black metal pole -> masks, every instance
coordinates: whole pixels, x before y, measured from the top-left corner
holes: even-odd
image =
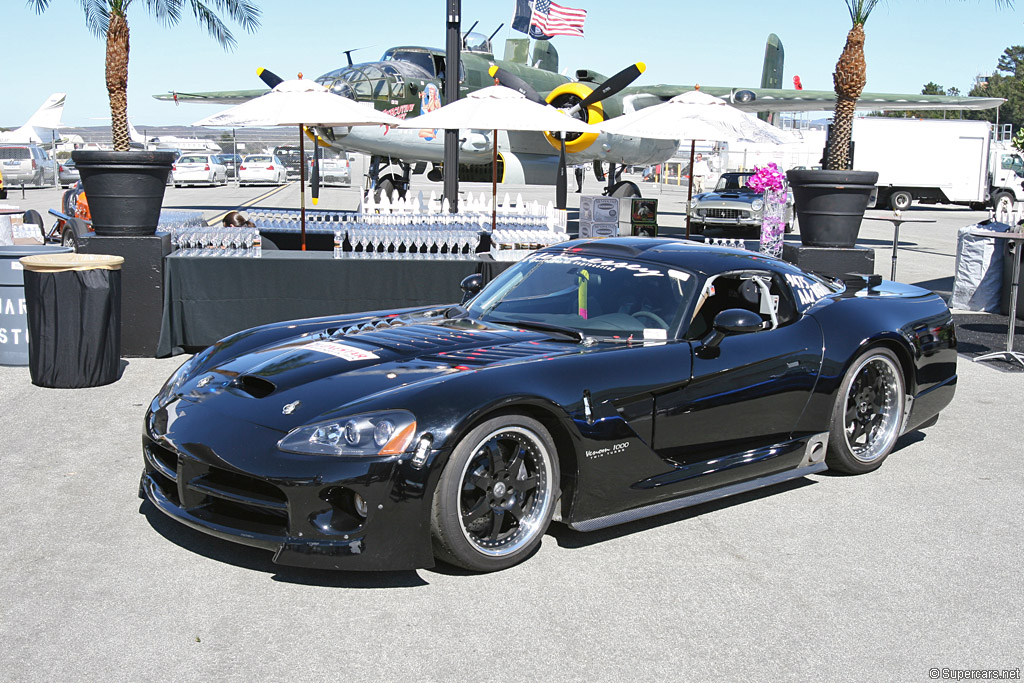
[[[459,71],[461,47],[461,0],[447,0],[446,64],[444,86],[445,105],[459,99]],[[444,174],[443,195],[448,199],[451,213],[456,213],[458,209],[458,156],[459,130],[446,129],[444,140]]]

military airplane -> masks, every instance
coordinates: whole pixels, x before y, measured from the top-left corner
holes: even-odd
[[[574,79],[558,73],[558,53],[549,41],[535,41],[531,56],[529,39],[507,39],[503,59],[495,59],[490,37],[470,32],[464,37],[459,66],[460,96],[497,82],[534,91],[555,107],[575,110],[574,115],[591,124],[659,103],[697,87],[682,85],[629,85],[621,80],[609,87],[622,73],[609,79],[593,70],[577,69]],[[447,66],[444,49],[406,46],[387,49],[379,61],[353,64],[322,74],[316,81],[340,96],[371,103],[377,109],[406,120],[432,110],[442,105],[442,85]],[[413,174],[426,172],[428,163],[433,166],[428,175],[433,181],[441,179],[444,131],[362,126],[315,130],[321,144],[370,155],[370,187],[390,195],[396,189],[404,195]],[[565,141],[567,164],[593,164],[598,179],[605,179],[604,164],[609,164],[607,195],[639,196],[639,189],[629,181],[615,182],[614,164],[644,166],[671,159],[679,143],[603,133],[599,134],[568,134]],[[755,112],[825,111],[834,108],[835,92],[781,89],[783,50],[777,35],[768,36],[761,88],[699,86],[702,91],[724,98],[739,109]],[[498,130],[499,178],[508,183],[554,184],[560,141],[554,134]],[[998,105],[1002,99],[950,96],[864,93],[858,103],[859,109],[884,110],[988,109]],[[462,131],[460,137],[460,180],[490,180],[493,131]],[[237,104],[267,93],[266,89],[191,93],[179,92],[153,96],[164,101]],[[262,68],[260,75],[271,87],[281,80]]]

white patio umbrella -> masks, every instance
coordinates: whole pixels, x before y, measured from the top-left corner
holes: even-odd
[[[604,132],[650,138],[676,140],[732,140],[752,142],[782,144],[796,142],[792,135],[730,105],[723,99],[696,90],[681,94],[664,103],[644,108],[597,124]]]
[[[195,126],[226,127],[298,126],[300,145],[300,183],[301,235],[302,249],[305,250],[305,199],[304,195],[305,167],[303,126],[319,126],[396,125],[401,123],[401,119],[376,111],[371,105],[365,105],[327,91],[322,85],[310,80],[299,79],[282,81],[266,94],[195,122]]]
[[[489,130],[494,131],[492,171],[492,225],[496,222],[496,190],[497,130],[600,133],[598,128],[566,114],[552,106],[533,102],[516,90],[503,86],[490,86],[470,93],[465,97],[426,114],[403,121],[399,127],[425,129],[466,129]],[[564,159],[564,140],[563,142],[562,159]]]
[[[600,129],[608,133],[650,138],[673,140],[691,140],[690,168],[692,173],[696,140],[722,141],[739,141],[778,144],[792,143],[796,141],[792,135],[730,105],[723,99],[695,90],[674,97],[667,102],[638,110],[598,124]],[[690,208],[692,200],[692,181],[688,189],[686,236],[690,237]]]

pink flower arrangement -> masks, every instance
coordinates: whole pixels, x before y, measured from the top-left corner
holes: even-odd
[[[763,192],[767,190],[782,191],[785,186],[785,175],[779,169],[775,163],[769,163],[766,167],[754,167],[754,175],[748,180],[747,185],[749,188],[757,192]]]

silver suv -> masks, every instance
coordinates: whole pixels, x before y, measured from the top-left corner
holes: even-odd
[[[51,186],[55,184],[56,167],[54,162],[40,146],[32,144],[2,144],[0,148],[0,169],[2,169],[5,184],[8,190],[17,185],[33,186]]]

